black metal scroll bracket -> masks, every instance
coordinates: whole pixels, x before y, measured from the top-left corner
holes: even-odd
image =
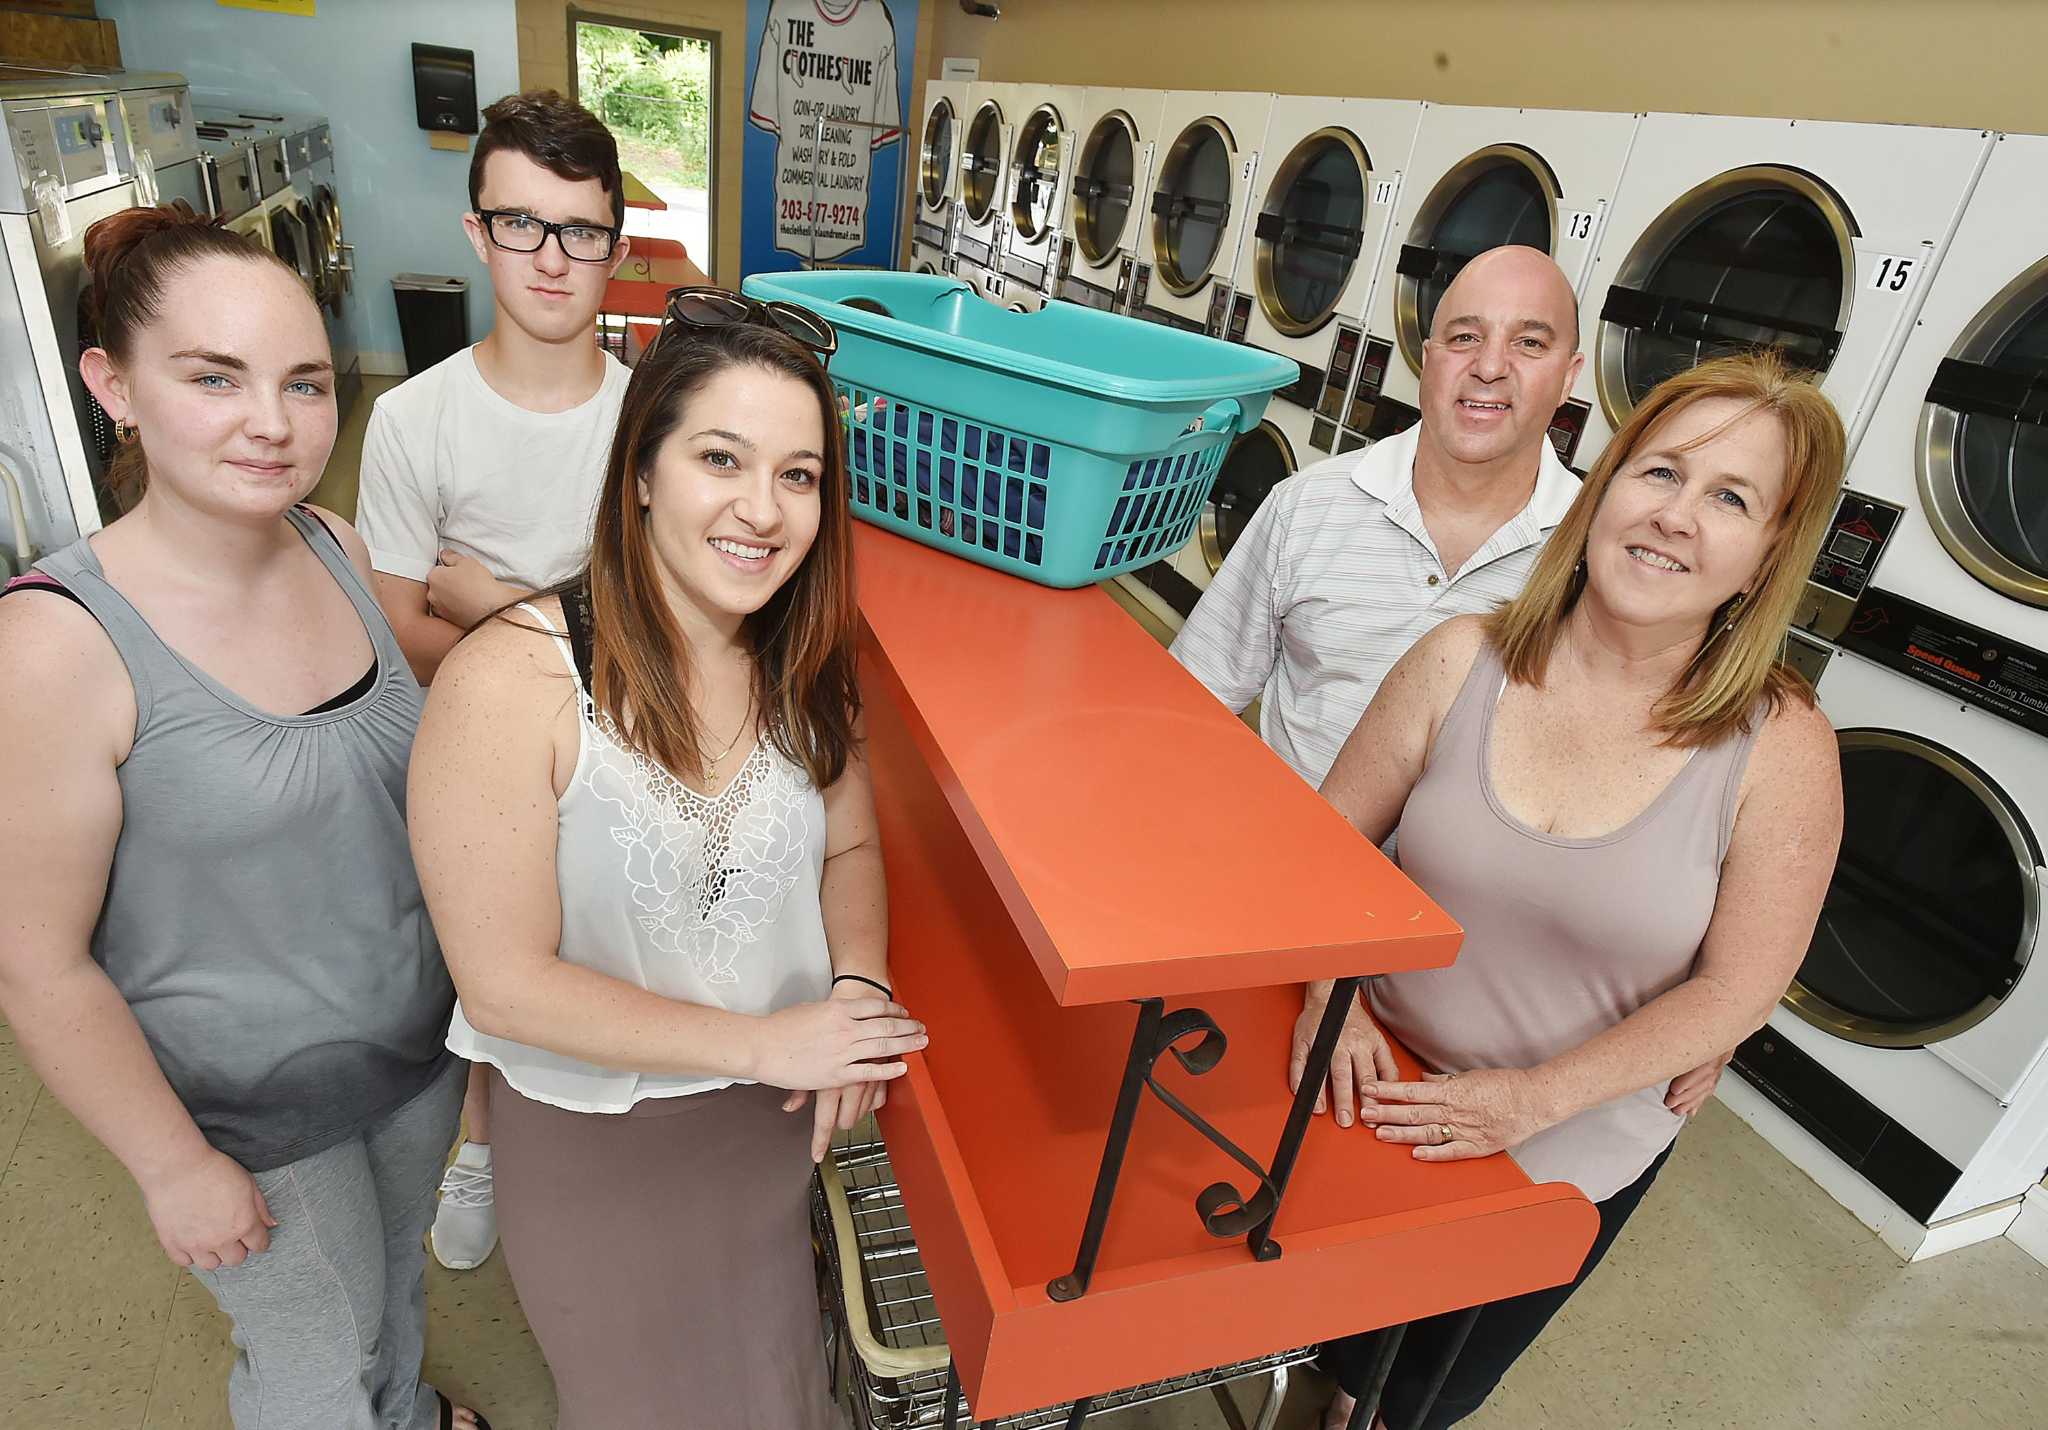
[[[1047,1293],[1054,1301],[1072,1301],[1088,1292],[1123,1167],[1142,1091],[1146,1090],[1257,1179],[1248,1197],[1227,1180],[1210,1184],[1195,1199],[1196,1210],[1209,1233],[1222,1239],[1243,1235],[1256,1260],[1276,1260],[1282,1250],[1270,1233],[1300,1152],[1317,1092],[1325,1081],[1346,1014],[1362,979],[1337,979],[1312,1044],[1270,1167],[1265,1167],[1158,1082],[1152,1073],[1159,1058],[1170,1051],[1186,1072],[1197,1077],[1217,1066],[1227,1048],[1226,1036],[1207,1013],[1194,1007],[1165,1013],[1163,998],[1137,999],[1138,1016],[1073,1270],[1047,1283]],[[1185,1051],[1178,1045],[1199,1033],[1201,1039]]]

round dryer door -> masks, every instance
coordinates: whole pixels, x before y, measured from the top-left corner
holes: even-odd
[[[1011,220],[1017,237],[1035,244],[1049,231],[1062,162],[1062,120],[1054,106],[1041,104],[1023,124],[1014,151],[1015,174],[1011,204]]]
[[[1220,570],[1227,555],[1250,524],[1253,514],[1275,486],[1296,471],[1295,457],[1286,436],[1271,422],[1266,422],[1237,438],[1220,469],[1200,521],[1198,536],[1204,560],[1212,574]]]
[[[351,270],[344,261],[345,243],[339,198],[331,187],[322,184],[315,196],[312,208],[315,247],[324,257],[327,274],[327,303],[336,318],[342,315],[344,300],[351,286]]]
[[[1100,118],[1084,142],[1077,161],[1071,201],[1075,243],[1084,261],[1096,268],[1115,258],[1127,227],[1131,206],[1135,197],[1135,177],[1139,136],[1129,116],[1117,110]]]
[[[1177,138],[1160,167],[1153,224],[1153,244],[1157,278],[1175,296],[1191,296],[1207,282],[1219,254],[1230,215],[1235,142],[1221,121],[1209,116],[1191,123]]]
[[[2023,974],[2039,918],[2038,843],[2009,798],[1972,764],[1950,751],[1912,735],[1887,730],[1850,729],[1839,732],[1844,801],[1843,841],[1837,864],[1807,956],[1784,1001],[1806,1020],[1844,1039],[1884,1047],[1922,1047],[1967,1030],[1996,1010]]]
[[[1764,166],[1729,171],[1697,187],[1674,203],[1639,239],[1619,269],[1604,301],[1598,344],[1598,385],[1605,413],[1618,428],[1638,401],[1662,380],[1719,354],[1759,347],[1777,347],[1798,366],[1823,374],[1833,361],[1849,316],[1854,268],[1854,221],[1834,193],[1801,172]]]
[[[1924,508],[1936,533],[1951,555],[1979,581],[2020,601],[2048,607],[2048,406],[2040,396],[2048,370],[2048,257],[2006,288],[1967,328],[1938,370],[1929,392],[1921,426],[1919,476]]]
[[[1255,259],[1257,293],[1263,312],[1282,335],[1297,337],[1316,332],[1333,316],[1362,250],[1370,161],[1358,139],[1343,128],[1325,128],[1303,139],[1280,165],[1268,190],[1267,204],[1259,216]]]
[[[920,152],[920,191],[926,208],[936,208],[949,196],[953,176],[955,115],[950,101],[941,97],[931,108],[924,129]]]
[[[997,188],[1003,161],[1001,142],[1002,114],[1000,107],[992,101],[982,105],[977,111],[967,133],[962,160],[963,196],[968,218],[978,224],[988,221],[998,199]]]
[[[1439,181],[1421,205],[1399,257],[1395,302],[1397,342],[1411,369],[1418,374],[1438,303],[1454,278],[1471,259],[1492,248],[1508,245],[1531,246],[1547,253],[1555,252],[1557,183],[1547,164],[1532,151],[1517,145],[1495,145],[1468,155]]]

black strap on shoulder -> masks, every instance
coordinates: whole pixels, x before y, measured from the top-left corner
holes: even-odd
[[[587,586],[579,585],[564,590],[560,597],[574,665],[586,692],[592,692],[592,627],[590,595]]]
[[[300,503],[297,508],[301,513],[315,521],[331,542],[346,558],[347,553],[332,529],[323,517],[308,504]]]
[[[41,591],[58,596],[88,610],[81,598],[57,580],[39,571],[33,571],[28,574],[0,584],[0,598],[18,591]]]

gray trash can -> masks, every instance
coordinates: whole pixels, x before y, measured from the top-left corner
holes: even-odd
[[[468,346],[467,280],[459,277],[414,273],[399,273],[392,280],[408,374],[418,374]]]

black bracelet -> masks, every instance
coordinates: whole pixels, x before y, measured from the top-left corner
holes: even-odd
[[[890,1000],[894,1000],[893,991],[886,985],[874,979],[855,973],[841,973],[833,977],[831,986],[836,988],[839,983],[850,980],[865,984],[877,990]]]

